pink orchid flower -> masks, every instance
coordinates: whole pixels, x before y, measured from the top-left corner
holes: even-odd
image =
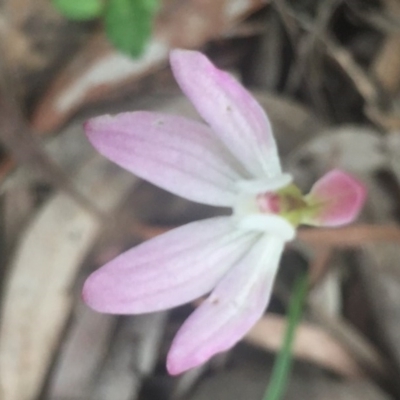
[[[262,315],[269,301],[280,258],[286,242],[294,239],[296,227],[300,224],[336,226],[351,222],[362,208],[366,191],[358,181],[344,172],[337,170],[328,173],[314,185],[309,194],[304,197],[293,183],[290,175],[282,172],[277,150],[269,121],[265,113],[254,97],[229,74],[218,69],[202,54],[194,51],[173,50],[170,57],[173,73],[182,90],[208,125],[181,117],[152,112],[133,112],[93,118],[84,125],[90,141],[99,152],[125,169],[173,193],[193,201],[210,205],[230,207],[233,215],[212,218],[187,224],[146,242],[122,254],[92,274],[84,285],[83,298],[89,306],[100,312],[119,314],[141,314],[171,308],[191,301],[212,292],[185,322],[175,337],[167,358],[167,369],[172,374],[177,374],[203,363],[217,353],[229,349],[241,339]]]

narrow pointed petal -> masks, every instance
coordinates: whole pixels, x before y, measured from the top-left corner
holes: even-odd
[[[257,234],[236,230],[231,217],[219,217],[191,223],[166,233],[142,244],[124,253],[95,272],[86,280],[83,291],[84,301],[92,308],[101,312],[119,314],[134,314],[151,312],[169,308],[191,301],[212,290],[221,278],[229,269],[252,245],[256,239]]]
[[[262,315],[271,295],[273,285],[284,243],[281,239],[267,235],[263,235],[252,248],[222,280],[211,294],[187,320],[176,335],[167,358],[167,369],[172,374],[178,374],[203,363],[217,353],[227,350],[237,343],[248,331]]]
[[[214,133],[204,124],[181,117],[158,113],[146,112],[132,112],[117,115],[113,117],[107,115],[91,119],[85,125],[87,136],[95,148],[103,155],[124,168],[164,189],[193,201],[212,205],[231,206],[236,189],[234,182],[240,178],[231,162],[223,155],[226,151],[215,137]]]
[[[307,201],[314,210],[303,222],[312,225],[333,227],[343,225],[352,222],[357,216],[362,208],[366,198],[366,190],[362,183],[350,175],[340,170],[333,170],[325,175],[315,183],[307,197]]]
[[[272,177],[280,173],[281,169],[276,146],[269,121],[263,109],[249,92],[229,74],[216,68],[204,55],[196,51],[180,50],[175,50],[171,52],[170,60],[174,75],[182,90],[194,105],[199,113],[216,133],[225,145],[247,170],[252,177]]]

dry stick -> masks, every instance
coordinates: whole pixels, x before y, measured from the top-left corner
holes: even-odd
[[[400,242],[400,228],[395,225],[358,224],[357,224],[349,227],[337,228],[299,229],[297,236],[299,240],[311,245],[320,246],[327,248],[333,247],[340,248],[357,248],[367,243],[380,242]],[[142,224],[138,223],[131,228],[137,236],[143,240],[147,240],[175,228],[177,226],[161,226]]]
[[[400,88],[400,32],[398,31],[388,33],[385,38],[371,65],[371,71],[388,93],[394,96],[397,94]],[[400,18],[400,2],[397,0],[383,0],[387,13],[398,19]]]
[[[393,225],[374,225],[360,224],[353,226],[335,229],[325,228],[321,228],[317,230],[313,229],[300,229],[298,235],[298,239],[314,248],[316,254],[310,266],[310,284],[313,286],[320,281],[327,272],[329,268],[329,260],[335,248],[357,248],[364,246],[368,243],[379,242],[400,242],[400,228]]]
[[[313,55],[320,33],[327,31],[327,27],[334,11],[343,0],[325,0],[320,2],[318,8],[314,26],[316,26],[314,30],[310,31],[304,41],[303,45],[296,48],[296,60],[294,61],[294,65],[291,71],[291,76],[289,76],[287,88],[289,92],[293,93],[297,90],[303,77],[308,78],[305,74],[307,69],[307,64],[311,56]],[[285,23],[286,29],[288,29],[288,24],[284,21],[293,20],[297,25],[297,21],[287,12],[287,7],[285,4],[285,0],[275,0],[277,10],[280,15],[283,22]],[[311,82],[314,80],[307,79]]]
[[[296,44],[294,38],[299,39],[298,31],[300,30],[298,22],[288,11],[288,7],[285,0],[274,0],[273,3],[287,32],[293,43],[293,48],[296,58],[290,72],[286,85],[286,90],[290,92],[294,92],[300,84],[301,79],[305,72],[305,64],[306,55],[310,47],[313,47],[312,42],[314,43],[318,28],[311,32],[308,32],[308,35],[300,46]],[[321,27],[321,23],[317,25]],[[336,1],[334,0],[326,0],[329,1]]]
[[[384,34],[389,34],[400,33],[400,21],[395,14],[394,16],[391,9],[387,9],[392,6],[397,7],[398,0],[390,1],[392,0],[383,0],[384,6],[386,3],[386,10],[377,11],[376,9],[368,9],[362,4],[357,5],[356,3],[351,2],[347,2],[347,5],[353,12],[357,17],[361,19],[371,26],[371,27]]]
[[[284,1],[280,0],[274,0],[273,3],[274,4],[276,9],[280,15],[284,26],[285,26],[287,32],[294,50],[295,51],[297,47],[298,29],[298,27],[296,23],[294,23],[293,19],[284,12]]]
[[[305,48],[303,57],[298,57],[297,61],[299,74],[299,84],[303,77],[308,86],[311,100],[313,101],[315,107],[327,121],[332,118],[331,108],[327,98],[323,93],[322,86],[322,81],[323,69],[322,65],[323,61],[321,52],[317,50],[318,38],[321,33],[323,34],[328,31],[328,27],[332,17],[336,9],[342,2],[341,0],[325,0],[319,3],[315,20],[315,29],[311,32],[309,32],[304,45]]]
[[[377,85],[355,61],[351,53],[341,46],[336,43],[337,42],[327,35],[324,35],[319,39],[323,42],[327,49],[328,54],[337,62],[350,78],[361,95],[368,104],[375,106],[378,104],[380,97],[379,90],[377,89]]]
[[[103,219],[102,213],[84,196],[79,192],[68,177],[48,156],[42,149],[39,141],[30,130],[21,112],[15,93],[15,85],[6,65],[4,52],[1,47],[1,41],[5,39],[0,36],[0,141],[15,159],[19,163],[35,169],[48,181],[54,185],[67,193],[79,204],[90,212]]]
[[[363,97],[365,104],[364,111],[366,116],[375,124],[386,130],[395,130],[400,129],[400,118],[390,110],[395,110],[392,99],[376,79],[372,78],[364,69],[357,64],[350,52],[336,42],[333,38],[326,34],[319,37],[319,39],[326,49],[327,54],[337,63],[352,81],[359,94]]]
[[[380,225],[358,224],[356,225],[342,228],[330,229],[332,228],[307,229],[300,229],[298,233],[298,239],[306,243],[317,246],[326,246],[340,248],[357,248],[369,242],[400,242],[400,228],[394,225]]]
[[[348,51],[337,43],[326,31],[319,31],[317,36],[314,37],[321,43],[325,45],[327,52],[341,67],[348,75],[363,98],[366,102],[376,104],[379,98],[379,93],[376,84],[356,62]],[[316,31],[316,26],[307,16],[294,11],[285,3],[287,2],[281,0],[282,5],[282,12],[284,12],[296,21],[303,29],[311,34]]]
[[[296,59],[294,63],[289,66],[288,78],[285,86],[284,91],[289,93],[293,92],[295,87],[299,84],[301,76],[301,72],[296,75],[297,69],[297,65],[296,60],[302,59],[303,50],[303,43],[299,40],[300,36],[298,27],[294,20],[285,12],[285,3],[281,0],[274,0],[273,3],[278,14],[289,38],[289,40],[291,47]]]

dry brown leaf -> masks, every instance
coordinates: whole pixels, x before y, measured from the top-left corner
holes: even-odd
[[[319,327],[308,323],[301,323],[297,329],[293,347],[293,355],[298,358],[312,362],[322,367],[349,378],[357,378],[362,377],[364,373],[357,362],[339,342],[325,331]],[[281,348],[287,324],[287,318],[273,314],[267,314],[256,324],[246,336],[244,340],[268,350],[277,351]]]
[[[70,290],[82,261],[99,233],[102,226],[100,219],[80,206],[65,194],[58,194],[43,207],[22,237],[12,261],[7,283],[4,289],[4,296],[0,329],[0,390],[4,399],[11,400],[34,400],[40,392],[73,303],[73,295]],[[98,156],[89,161],[79,174],[77,181],[79,187],[94,203],[97,207],[105,212],[110,212],[123,200],[135,182],[135,178]]]

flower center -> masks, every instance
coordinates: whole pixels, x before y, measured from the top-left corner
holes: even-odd
[[[269,191],[256,194],[243,192],[240,194],[233,210],[234,215],[240,220],[240,225],[248,229],[262,230],[269,231],[268,224],[270,224],[272,216],[274,221],[281,221],[282,225],[288,225],[295,229],[302,221],[304,216],[308,211],[309,206],[299,188],[293,184],[288,185],[275,191]]]
[[[293,184],[291,184],[273,193],[269,192],[257,195],[257,200],[258,208],[260,213],[271,213],[279,215],[283,217],[296,227],[301,223],[304,216],[309,210],[309,205],[298,187]]]
[[[279,214],[279,213],[281,209],[281,202],[280,197],[278,194],[274,193],[267,193],[269,192],[262,194],[258,194],[256,197],[256,201],[258,208],[261,213],[268,213]]]

